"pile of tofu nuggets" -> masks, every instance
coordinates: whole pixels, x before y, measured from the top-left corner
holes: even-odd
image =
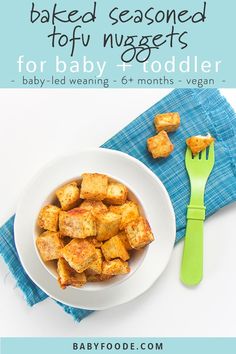
[[[36,239],[36,244],[41,257],[44,262],[52,261],[57,263],[58,280],[62,289],[68,286],[81,287],[87,282],[104,281],[114,276],[126,274],[130,272],[128,261],[134,252],[144,247],[153,241],[154,237],[147,220],[140,215],[138,204],[128,199],[128,190],[124,184],[111,180],[106,175],[95,173],[83,173],[81,182],[73,181],[56,190],[57,205],[46,205],[40,211],[37,222],[42,232]]]

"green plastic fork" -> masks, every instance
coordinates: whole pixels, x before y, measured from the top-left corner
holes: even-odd
[[[187,223],[182,262],[180,278],[185,285],[192,286],[199,284],[203,276],[203,226],[205,218],[204,194],[207,181],[210,174],[213,168],[215,160],[214,151],[214,143],[212,143],[209,148],[194,156],[189,148],[187,148],[185,159],[186,168],[189,176],[191,188],[191,193],[190,202],[187,208]]]

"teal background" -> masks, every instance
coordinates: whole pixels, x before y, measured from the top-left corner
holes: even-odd
[[[0,87],[8,88],[21,87],[37,87],[39,86],[22,85],[22,75],[18,73],[18,67],[16,63],[19,55],[24,55],[25,60],[47,60],[47,69],[44,74],[36,73],[37,77],[45,78],[49,80],[54,73],[54,61],[56,54],[66,61],[79,60],[85,55],[91,60],[106,60],[108,64],[104,77],[110,79],[109,87],[197,87],[193,85],[187,85],[186,78],[202,79],[215,79],[214,84],[206,87],[235,87],[236,82],[235,67],[236,60],[235,41],[235,16],[236,4],[235,0],[227,0],[223,1],[207,0],[207,19],[205,23],[196,24],[186,23],[176,26],[176,30],[183,31],[189,31],[188,40],[188,48],[181,50],[179,45],[172,49],[164,46],[154,51],[150,60],[157,60],[164,61],[175,55],[178,60],[185,59],[188,55],[193,56],[197,55],[200,60],[222,60],[223,64],[220,73],[204,74],[182,74],[177,72],[173,74],[143,74],[141,65],[133,61],[133,66],[124,73],[115,65],[121,63],[121,49],[117,48],[112,50],[102,48],[102,34],[113,32],[126,34],[149,34],[169,32],[171,25],[161,24],[148,26],[144,25],[125,24],[112,26],[108,16],[109,11],[116,6],[122,9],[146,9],[151,6],[160,9],[188,9],[193,12],[203,8],[203,0],[160,0],[152,1],[132,0],[128,2],[124,0],[97,0],[97,22],[83,25],[82,32],[91,34],[92,40],[90,47],[81,50],[71,59],[69,47],[52,49],[47,35],[52,31],[52,24],[30,23],[30,13],[32,1],[26,0],[17,1],[9,0],[5,1],[0,0],[0,34],[1,38],[0,77]],[[34,0],[37,9],[51,9],[55,2],[65,9],[91,10],[93,1],[72,0],[68,1],[62,0],[55,1],[45,0]],[[174,85],[168,84],[137,85],[137,78],[163,78],[164,75],[170,79],[174,79]],[[75,24],[60,24],[56,25],[60,31],[70,34]],[[67,78],[94,78],[95,74],[78,73],[80,74],[66,74]],[[124,75],[134,80],[126,85],[122,85],[121,79]],[[68,84],[56,86],[49,82],[43,87],[73,87]],[[63,78],[65,74],[56,74],[56,78]],[[103,87],[96,84],[87,87]],[[25,74],[27,78],[35,74]]]
[[[82,353],[101,353],[105,354],[112,353],[124,353],[128,354],[133,353],[150,353],[179,354],[210,354],[208,353],[220,354],[224,353],[231,354],[235,354],[236,350],[236,338],[92,338],[85,338],[79,337],[77,338],[3,338],[1,344],[2,354],[16,354],[20,353],[29,354],[33,353],[36,354],[42,354],[55,353],[59,354]],[[80,343],[96,342],[97,343],[123,343],[121,342],[129,343],[133,342],[135,345],[135,350],[117,351],[113,350],[107,351],[109,350],[72,350],[72,346],[73,342]],[[163,343],[163,350],[137,350],[136,348],[140,348],[140,343]]]

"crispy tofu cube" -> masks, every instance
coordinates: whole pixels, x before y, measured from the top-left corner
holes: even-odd
[[[50,231],[54,231],[54,232],[58,231],[58,225],[60,209],[56,206],[52,205],[45,205],[40,211],[37,222],[38,226],[43,229]]]
[[[138,207],[136,203],[132,201],[127,201],[127,202],[120,206],[110,206],[109,209],[112,212],[117,214],[121,216],[120,229],[120,230],[124,230],[128,223],[138,218],[139,216],[139,211]]]
[[[100,241],[98,241],[96,237],[87,237],[86,240],[93,244],[95,247],[96,248],[101,248],[101,247],[103,243]]]
[[[106,198],[104,200],[105,203],[113,205],[119,205],[124,204],[127,198],[128,192],[127,187],[124,185],[120,183],[116,182],[110,182],[108,185]]]
[[[154,158],[168,157],[174,149],[174,146],[170,140],[167,133],[164,130],[162,131],[156,135],[148,139],[147,140],[147,146],[148,150],[152,155],[153,159]]]
[[[172,132],[177,130],[180,125],[180,117],[179,113],[175,112],[168,112],[170,113],[165,113],[156,115],[154,119],[154,124],[157,131],[158,132],[164,130],[167,132]]]
[[[94,215],[98,214],[96,213],[107,212],[108,210],[108,209],[106,205],[101,201],[88,200],[84,200],[80,205],[80,207],[78,208],[83,209],[89,211]]]
[[[128,262],[125,262],[119,259],[113,259],[115,260],[108,261],[104,261],[103,264],[103,270],[102,274],[107,275],[121,275],[126,274],[130,272],[130,268],[129,267]]]
[[[150,227],[148,221],[144,218],[140,216],[138,219],[128,224],[125,231],[126,231],[129,242],[132,248],[137,249],[143,248],[154,240],[154,236],[153,235]]]
[[[57,259],[61,257],[61,250],[63,249],[64,245],[61,239],[60,238],[60,234],[57,232],[46,231],[39,235],[36,239],[36,244],[40,254],[43,261],[49,261]]]
[[[80,198],[80,191],[78,187],[76,182],[71,182],[61,187],[56,191],[56,195],[61,205],[62,210],[68,211],[69,210],[77,206]]]
[[[119,258],[123,260],[124,261],[128,260],[130,258],[128,253],[123,243],[118,236],[114,236],[111,238],[103,244],[101,248],[104,256],[106,261],[108,261],[115,258]]]
[[[102,253],[100,249],[96,249],[97,257],[97,259],[87,268],[86,273],[87,274],[91,275],[96,274],[101,274],[102,272],[102,268],[103,258]]]
[[[73,239],[72,241],[61,250],[61,255],[69,264],[73,269],[79,273],[81,273],[85,271],[97,258],[97,254],[96,249],[91,243],[85,240],[83,240]]]
[[[117,236],[120,238],[120,239],[124,245],[127,251],[132,250],[132,248],[127,237],[127,235],[125,231],[120,232]]]
[[[97,236],[97,240],[99,241],[103,241],[107,240],[118,233],[121,219],[121,216],[111,212],[107,212],[105,213],[101,213],[96,215],[96,220]]]
[[[64,258],[59,258],[57,265],[58,279],[58,281],[60,285],[63,289],[67,287],[68,286],[81,287],[86,284],[86,277],[84,271],[83,273],[79,273],[77,272],[72,268],[70,266],[65,260]]]
[[[212,136],[208,135],[207,136],[203,136],[199,135],[200,136],[193,136],[187,139],[186,142],[186,143],[189,147],[194,155],[195,155],[204,150],[215,140]]]
[[[85,238],[89,236],[95,236],[96,234],[96,226],[94,218],[90,212],[88,211],[81,210],[77,208],[67,212],[63,211],[62,210],[59,216],[59,229],[62,236],[68,236],[74,238]]]
[[[101,200],[105,199],[107,192],[108,182],[108,178],[106,175],[95,173],[86,173],[82,175],[81,194],[81,198],[83,199],[98,200],[102,201]]]
[[[112,275],[98,274],[87,274],[87,271],[85,271],[88,283],[89,282],[99,282],[108,280],[112,278]]]

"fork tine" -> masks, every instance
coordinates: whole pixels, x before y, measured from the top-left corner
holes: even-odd
[[[202,160],[206,160],[207,158],[207,149],[204,149],[202,152],[201,158]]]
[[[212,142],[209,148],[208,156],[208,160],[214,160],[214,142]]]
[[[185,158],[188,159],[192,159],[192,153],[189,147],[187,147],[186,152]]]

